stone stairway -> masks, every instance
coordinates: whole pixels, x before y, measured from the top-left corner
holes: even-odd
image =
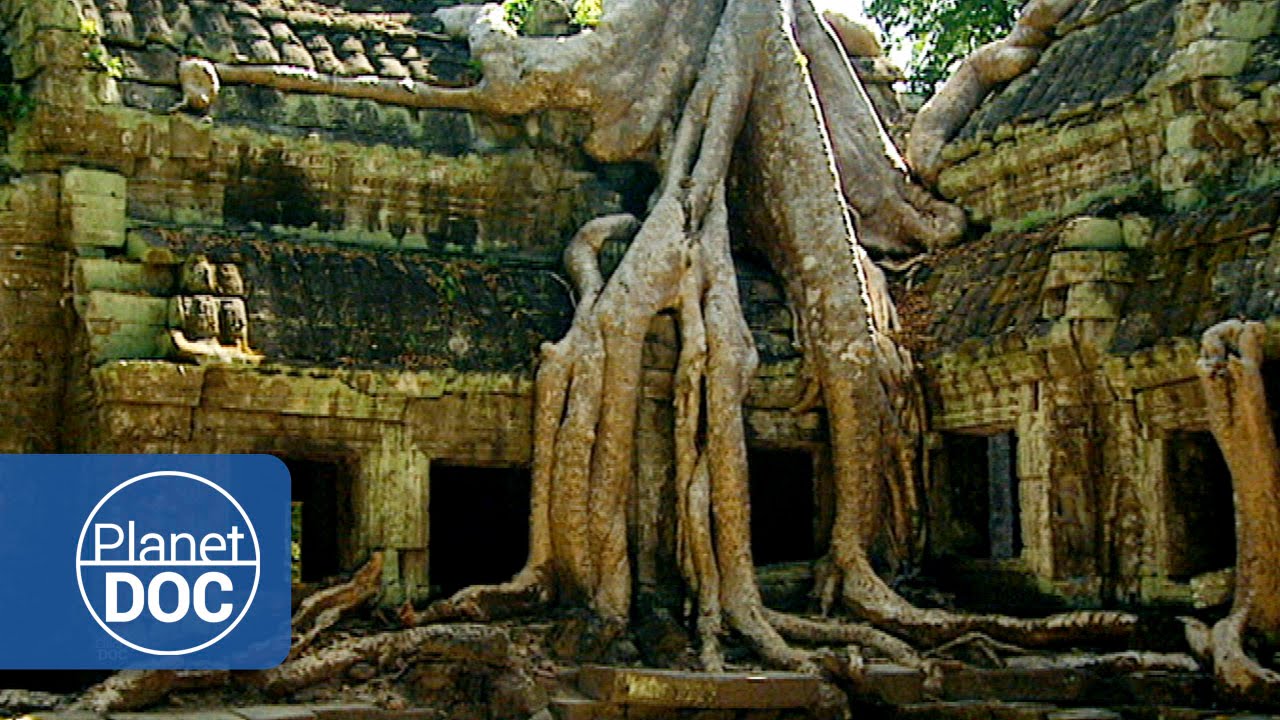
[[[1048,668],[956,669],[946,672],[939,687],[926,691],[922,672],[891,664],[870,664],[863,679],[851,690],[854,717],[896,720],[1205,720],[1209,718],[1258,718],[1215,709],[1211,680],[1203,674],[1187,672],[1141,672],[1119,673],[1077,669]],[[820,717],[821,682],[815,677],[792,673],[705,673],[594,666],[564,673],[548,708],[557,720],[646,720],[669,719],[710,720],[794,720]]]
[[[598,666],[586,666],[575,674],[571,673],[562,678],[562,686],[551,698],[550,710],[558,720],[619,720],[637,718],[651,719],[681,717],[729,719],[747,712],[752,719],[809,717],[808,710],[819,702],[822,683],[818,678],[807,674],[776,672],[741,673],[710,673]]]

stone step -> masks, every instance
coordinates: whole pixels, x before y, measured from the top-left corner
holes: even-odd
[[[555,720],[621,720],[624,716],[624,709],[617,705],[590,698],[570,688],[561,688],[551,696],[548,708]]]
[[[803,708],[815,705],[819,701],[821,682],[819,678],[807,674],[778,672],[740,673],[714,673],[593,666],[582,667],[578,688],[589,697],[612,704],[671,708],[728,709],[770,709]]]
[[[1137,672],[1118,675],[1084,669],[1036,668],[966,669],[949,671],[944,677],[939,699],[956,701],[969,700],[996,700],[1050,703],[1066,705],[1103,705],[1196,706],[1212,701],[1212,683],[1204,674],[1181,672]]]
[[[1060,709],[1056,706],[1042,703],[963,700],[961,701],[942,701],[913,703],[894,707],[885,716],[895,720],[1047,720],[1047,715]]]

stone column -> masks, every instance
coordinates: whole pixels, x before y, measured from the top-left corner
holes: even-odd
[[[57,175],[29,175],[0,188],[0,311],[0,422],[0,453],[52,452],[58,450],[68,346],[68,312],[62,301],[67,283],[67,253],[60,248],[58,208],[61,181]],[[119,221],[123,223],[123,208],[121,204]]]
[[[355,543],[359,556],[377,550],[385,550],[383,603],[396,606],[408,597],[425,596],[427,580],[427,549],[429,533],[429,479],[430,465],[428,456],[407,439],[404,427],[397,424],[388,426],[381,439],[361,457],[352,493],[356,526]]]

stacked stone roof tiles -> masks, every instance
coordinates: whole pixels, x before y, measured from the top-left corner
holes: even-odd
[[[1266,320],[1280,315],[1280,190],[1266,189],[1236,195],[1228,201],[1195,212],[1173,213],[1155,218],[1152,236],[1145,246],[1126,249],[1132,282],[1127,291],[1110,352],[1124,354],[1148,348],[1168,338],[1196,338],[1211,325],[1230,317]],[[992,343],[1011,336],[1030,339],[1048,328],[1050,321],[1043,317],[1050,257],[1056,251],[1062,224],[1039,232],[992,234],[972,244],[939,255],[926,269],[914,275],[915,287],[899,292],[909,335],[916,346],[927,353],[950,351],[968,342]],[[922,312],[910,313],[911,307],[922,307]]]
[[[133,80],[171,83],[177,54],[191,54],[219,61],[253,64],[283,64],[339,76],[376,76],[393,80],[414,80],[435,85],[454,86],[470,84],[478,80],[465,43],[454,41],[442,33],[439,22],[430,14],[441,3],[424,2],[391,4],[400,11],[358,11],[359,2],[325,3],[312,0],[111,0],[85,0],[85,15],[96,22],[108,46],[132,50],[133,62],[126,58],[126,70]],[[156,55],[151,61],[136,56],[141,52]]]
[[[900,300],[908,341],[925,352],[952,348],[968,340],[979,338],[992,339],[1012,333],[1026,334],[1033,331],[1041,317],[1040,295],[1056,239],[1054,231],[1029,234],[991,234],[973,243],[942,253],[914,277],[915,287]],[[919,314],[905,309],[919,306]]]
[[[1091,0],[1079,4],[1057,27],[1058,37],[1031,71],[993,93],[979,109],[973,113],[959,134],[960,140],[988,136],[1002,125],[1028,123],[1052,119],[1056,112],[1075,114],[1122,101],[1138,92],[1173,51],[1174,13],[1178,0]]]
[[[1280,193],[1273,189],[1243,194],[1227,202],[1196,212],[1175,216],[1160,224],[1147,247],[1133,251],[1134,284],[1130,290],[1111,350],[1122,353],[1151,346],[1163,338],[1185,337],[1198,338],[1205,329],[1224,319],[1233,317],[1264,320],[1280,316],[1280,241],[1276,233],[1280,204]]]

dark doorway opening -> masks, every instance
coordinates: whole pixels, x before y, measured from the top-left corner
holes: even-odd
[[[354,523],[351,507],[351,488],[349,467],[345,463],[310,459],[282,458],[291,474],[291,498],[293,502],[293,537],[296,553],[294,567],[295,579],[305,583],[318,582],[349,569],[342,566]]]
[[[949,555],[983,559],[1011,559],[1019,556],[1022,548],[1017,474],[1016,470],[1017,438],[1011,431],[988,436],[953,434],[944,435],[943,487],[939,488],[944,510],[936,520],[934,555]]]
[[[527,560],[530,511],[531,477],[526,468],[484,468],[433,464],[430,473],[430,498],[429,577],[434,593],[448,595],[469,585],[505,582],[521,569]]]
[[[1233,566],[1236,558],[1234,503],[1230,472],[1213,436],[1207,432],[1171,432],[1166,444],[1168,449],[1166,465],[1171,509],[1169,520],[1169,575],[1183,580],[1202,573]]]
[[[815,557],[815,517],[813,456],[810,452],[794,450],[749,450],[748,460],[751,514],[751,535],[753,559],[757,566],[789,562],[812,561]]]

